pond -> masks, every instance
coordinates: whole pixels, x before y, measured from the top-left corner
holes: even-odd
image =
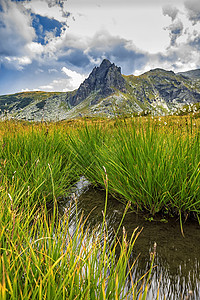
[[[123,224],[126,230],[128,237],[130,237],[134,229],[138,227],[138,230],[142,230],[136,241],[132,255],[133,262],[139,254],[133,273],[134,281],[138,279],[149,270],[150,264],[150,253],[153,249],[154,243],[157,244],[155,261],[151,279],[151,284],[149,290],[148,299],[157,299],[157,292],[159,288],[159,299],[164,299],[164,295],[168,299],[200,299],[200,225],[196,222],[191,222],[187,221],[183,226],[185,237],[181,235],[179,220],[175,219],[170,220],[166,223],[158,221],[146,221],[144,215],[139,215],[132,212],[128,212],[125,217]],[[85,217],[88,217],[87,221],[90,225],[90,228],[101,224],[103,218],[102,213],[105,203],[105,192],[98,189],[94,189],[86,179],[82,178],[73,189],[77,205],[72,197],[67,198],[60,202],[59,209],[60,215],[64,214],[71,202],[71,219],[70,223],[73,228],[76,218],[76,211],[80,218],[83,211]],[[106,217],[110,240],[112,240],[115,232],[119,226],[124,210],[125,206],[109,195]]]

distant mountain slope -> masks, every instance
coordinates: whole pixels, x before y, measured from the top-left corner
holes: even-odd
[[[7,95],[0,96],[0,111],[2,116],[9,115],[14,118],[32,120],[40,120],[47,117],[46,113],[44,117],[45,108],[53,105],[61,102],[61,99],[66,99],[66,93],[58,92],[50,92],[34,91],[32,92],[25,92]],[[52,116],[53,120],[55,117],[56,105],[53,109],[54,113]],[[52,117],[48,115],[49,119]],[[52,113],[50,110],[50,114]]]
[[[105,116],[110,117],[118,115],[129,115],[135,113],[140,113],[150,111],[157,115],[172,113],[188,105],[192,105],[196,103],[200,103],[200,79],[198,76],[200,70],[195,70],[179,74],[161,69],[155,69],[138,76],[131,75],[127,76],[121,74],[121,68],[116,66],[109,61],[104,59],[99,67],[95,67],[90,74],[84,81],[76,91],[64,93],[64,92],[51,93],[43,92],[29,92],[10,95],[0,96],[0,107],[3,117],[6,113],[8,117],[38,121],[43,120],[59,120],[79,117],[84,116]]]
[[[46,99],[48,99],[50,97],[57,96],[61,94],[60,92],[55,92],[51,93],[47,92],[37,91],[35,92],[25,92],[7,95],[0,96],[0,109],[2,110],[6,110],[10,111],[14,109],[18,110],[21,109],[22,109],[27,106],[36,101],[39,109],[44,107]]]
[[[200,69],[194,69],[196,70],[192,70],[184,72],[179,72],[178,74],[188,77],[194,79],[200,79]]]
[[[129,87],[126,88],[129,90],[129,98],[137,100],[145,106],[152,110],[153,109],[160,112],[174,110],[184,105],[192,103],[200,102],[200,87],[199,85],[200,81],[197,83],[180,75],[176,75],[173,71],[167,71],[160,69],[155,69],[149,71],[144,74],[137,77],[131,75],[126,77]]]

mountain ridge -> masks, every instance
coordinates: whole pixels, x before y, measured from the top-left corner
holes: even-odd
[[[176,74],[179,74],[183,76],[195,79],[200,79],[200,69],[195,69],[193,70],[186,71],[184,72],[180,72]]]
[[[94,117],[94,116],[113,117],[117,115],[131,115],[137,113],[150,112],[155,115],[159,115],[175,113],[186,106],[192,105],[200,103],[200,70],[193,70],[185,72],[177,73],[158,68],[149,71],[139,76],[121,74],[121,68],[112,63],[108,60],[104,59],[99,67],[95,67],[79,87],[79,88],[71,92],[30,92],[7,95],[0,96],[0,107],[2,114],[9,116],[9,118],[23,119],[39,121],[44,120],[58,120],[74,118],[85,116]]]

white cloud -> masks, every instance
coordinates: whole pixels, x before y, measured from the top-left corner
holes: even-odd
[[[167,27],[166,28],[168,31],[169,29],[169,33],[171,40],[171,45],[174,45],[176,42],[177,38],[181,36],[183,32],[183,23],[179,19],[175,21]]]
[[[22,88],[20,92],[27,92],[34,91],[38,91],[38,89],[31,89],[31,90],[27,88],[23,89]]]
[[[32,51],[26,46],[31,44],[35,36],[35,31],[32,25],[32,21],[31,17],[30,12],[26,11],[21,3],[22,2],[16,3],[10,0],[1,0],[2,9],[0,12],[0,18],[1,22],[0,27],[0,57],[1,61],[5,66],[9,68],[13,68],[21,71],[26,66],[32,63]]]
[[[192,24],[197,24],[195,23],[200,22],[200,1],[198,0],[189,0],[185,1],[185,7],[186,7],[189,19],[194,23]]]
[[[122,73],[126,74],[143,72],[156,67],[175,70],[182,70],[200,67],[200,43],[199,0],[187,0],[184,5],[184,0],[135,0],[83,0],[40,0],[22,1],[0,0],[4,8],[0,13],[0,61],[7,69],[14,68],[21,71],[25,79],[27,74],[37,74],[37,76],[27,76],[27,80],[31,81],[29,86],[26,81],[26,87],[32,86],[34,88],[38,86],[43,90],[54,91],[66,91],[76,89],[85,78],[84,74],[89,73],[95,65],[100,64],[103,58],[107,58],[122,68]],[[48,43],[44,45],[36,41],[36,34],[32,24],[31,13],[56,19],[63,24],[60,35],[56,37],[54,33],[47,34]],[[71,13],[69,17],[66,13],[67,11]]]
[[[31,56],[36,56],[34,55],[42,54],[43,50],[44,52],[44,47],[39,43],[35,42],[31,42],[29,43],[28,43],[26,47],[27,47],[27,48],[30,52]]]
[[[48,84],[42,85],[41,84],[37,90],[41,90],[50,92],[55,91],[60,91],[65,92],[73,90],[79,87],[81,83],[85,80],[86,76],[83,75],[71,70],[66,68],[67,67],[63,67],[61,71],[66,75],[67,75],[67,78],[61,78],[55,79]]]
[[[64,11],[61,4],[62,1],[51,1],[47,0],[39,1],[35,1],[17,2],[9,0],[0,0],[3,9],[0,12],[0,41],[1,39],[0,48],[0,57],[2,63],[8,64],[8,61],[6,57],[10,57],[9,66],[18,70],[23,69],[23,65],[31,63],[34,59],[45,64],[49,58],[57,61],[57,50],[63,46],[63,41],[65,30],[68,26],[64,24],[61,33],[61,37],[55,37],[55,32],[47,34],[49,45],[46,46],[34,41],[36,37],[35,30],[32,25],[32,18],[31,13],[34,12],[50,18],[58,19],[60,21],[66,21],[66,16],[64,16]],[[27,63],[23,60],[25,56],[28,61]]]
[[[55,69],[48,69],[48,72],[51,73],[57,73],[59,71]]]
[[[68,10],[72,13],[68,20],[69,29],[66,23],[63,26],[60,36],[57,37],[53,34],[48,35],[48,42],[45,46],[35,42],[31,37],[24,48],[28,53],[31,60],[35,59],[42,64],[56,63],[60,58],[65,57],[68,66],[76,64],[75,59],[71,60],[72,56],[77,54],[80,62],[80,55],[82,55],[82,61],[88,57],[90,64],[99,63],[102,58],[107,57],[108,53],[111,60],[110,53],[114,47],[122,47],[127,50],[126,57],[120,53],[112,55],[115,61],[126,60],[128,55],[133,58],[131,51],[138,53],[145,53],[154,54],[166,51],[168,47],[176,42],[178,37],[182,37],[181,19],[170,25],[170,20],[163,15],[161,4],[166,4],[166,1],[146,1],[146,5],[141,5],[139,1],[135,6],[132,1],[124,0],[128,5],[128,10],[126,5],[122,5],[117,1],[118,5],[114,5],[113,1],[86,1],[82,2],[74,0],[70,0],[58,6],[59,1],[41,0],[31,0],[15,7],[20,7],[24,6],[28,9],[35,13],[62,21],[66,22],[66,18],[62,16],[64,11]],[[167,5],[164,11],[167,14],[174,20],[181,7],[177,8]],[[168,28],[170,35],[168,33],[164,28]],[[131,60],[127,60],[129,65]],[[78,66],[81,67],[81,61]],[[96,57],[100,54],[100,58]]]
[[[164,27],[169,25],[169,20],[163,16],[161,6],[157,5],[137,5],[133,4],[127,7],[124,3],[119,6],[114,5],[110,8],[103,4],[99,7],[95,7],[94,5],[88,6],[75,6],[72,1],[68,3],[69,5],[69,10],[75,18],[75,22],[71,17],[68,22],[69,27],[68,32],[69,33],[76,36],[88,37],[90,38],[96,34],[99,30],[107,30],[113,36],[118,36],[131,41],[139,48],[144,51],[148,50],[149,52],[154,53],[164,50],[169,44],[169,36],[162,28],[161,23]]]
[[[168,5],[164,5],[163,8],[163,14],[165,15],[169,15],[167,16],[171,17],[172,21],[174,21],[179,11],[176,7],[170,6],[172,5],[166,4]]]
[[[25,66],[31,64],[31,62],[32,62],[30,58],[26,56],[19,57],[11,56],[13,57],[8,56],[6,57],[4,57],[4,64],[8,66],[10,68],[16,68],[18,70],[23,70]]]
[[[31,17],[29,13],[24,9],[23,5],[14,3],[10,0],[1,0],[1,4],[3,9],[0,13],[1,24],[0,29],[0,41],[1,39],[0,48],[0,52],[2,56],[10,56],[14,55],[14,56],[22,54],[22,55],[26,54],[25,47],[28,43],[32,42],[35,36],[35,32],[31,25]]]
[[[66,68],[67,67],[63,67],[62,69],[62,73],[63,72],[70,78],[67,80],[68,86],[66,86],[66,89],[69,90],[73,90],[79,87],[79,85],[83,82],[86,77],[86,76],[83,75],[71,70]]]
[[[53,85],[43,85],[39,87],[40,90],[49,91],[53,91]]]
[[[172,46],[164,52],[163,53],[153,54],[154,55],[150,54],[148,56],[148,61],[143,68],[135,70],[134,75],[140,75],[152,69],[158,68],[162,68],[166,70],[171,70],[175,72],[179,72],[191,70],[197,68],[197,66],[200,66],[200,58],[199,51],[198,51],[188,44],[184,43],[178,45]]]
[[[27,9],[31,9],[32,12],[39,15],[44,16],[49,18],[58,20],[60,22],[66,22],[67,15],[66,12],[61,5],[62,1],[57,1],[39,0],[35,0],[33,1],[26,1],[24,4],[24,5]]]

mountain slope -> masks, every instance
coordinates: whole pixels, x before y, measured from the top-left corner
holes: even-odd
[[[184,72],[180,72],[177,74],[181,74],[180,75],[194,79],[200,79],[200,69],[195,69],[197,70],[192,70]]]
[[[30,92],[4,96],[0,96],[0,108],[3,115],[7,114],[10,117],[37,121],[44,120],[59,120],[79,117],[84,116],[103,116],[110,117],[118,115],[129,115],[135,113],[140,113],[150,111],[157,115],[172,113],[188,105],[192,105],[196,103],[200,103],[200,83],[199,70],[195,70],[184,73],[179,74],[161,69],[155,69],[138,76],[131,75],[127,76],[121,74],[121,68],[116,66],[109,61],[105,59],[100,66],[94,68],[87,79],[85,79],[78,89],[72,92],[62,93]]]
[[[127,76],[127,82],[129,86],[128,88],[130,97],[128,97],[134,99],[138,101],[151,110],[153,109],[161,113],[165,111],[165,112],[169,112],[181,107],[181,106],[193,103],[200,102],[200,89],[199,85],[190,79],[187,79],[180,75],[176,75],[173,71],[167,71],[160,69],[155,69],[149,71],[144,74],[137,77],[135,76]]]
[[[56,114],[59,106],[66,102],[65,101],[66,97],[66,93],[58,92],[43,92],[37,91],[35,92],[25,92],[7,95],[0,96],[0,107],[1,117],[7,116],[19,119],[35,120],[50,119],[56,119]],[[48,109],[52,107],[53,105],[52,109]]]

